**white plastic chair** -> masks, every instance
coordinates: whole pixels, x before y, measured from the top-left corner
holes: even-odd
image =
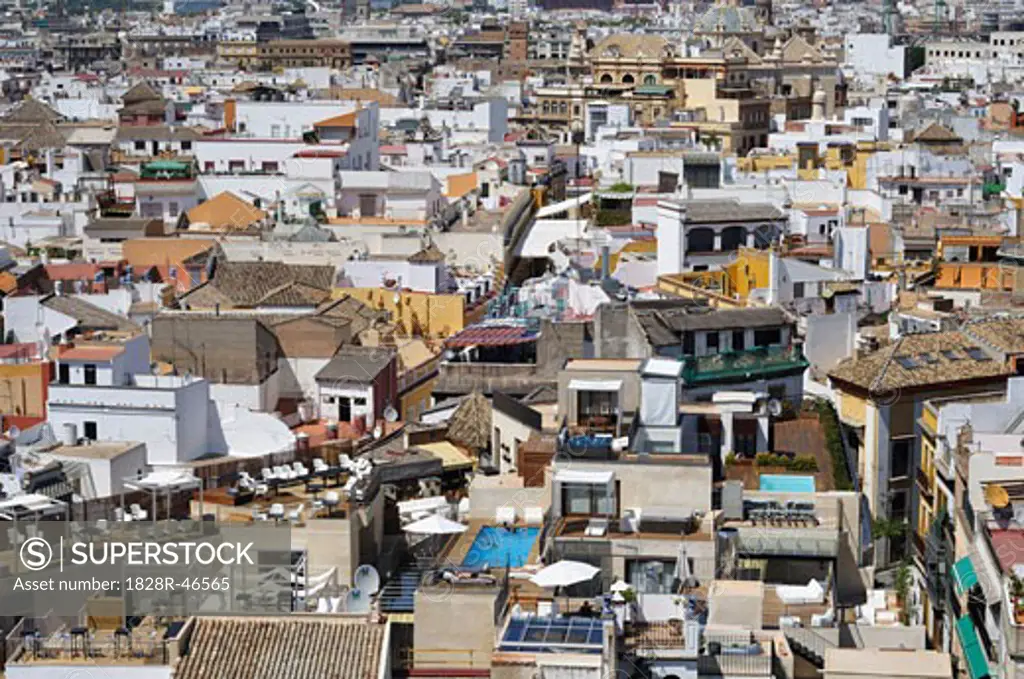
[[[279,503],[275,503],[270,506],[269,512],[269,516],[277,521],[285,517],[285,509],[283,504]]]
[[[269,481],[273,480],[277,478],[275,473],[268,467],[261,468],[261,476],[264,481]]]
[[[293,523],[299,523],[302,519],[302,515],[304,508],[304,504],[299,504],[296,508],[288,512],[287,517],[289,521]]]
[[[132,516],[135,520],[139,521],[143,521],[147,519],[148,513],[140,507],[137,503],[132,503],[129,508]]]

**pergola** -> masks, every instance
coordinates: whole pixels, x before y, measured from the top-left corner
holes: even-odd
[[[16,523],[28,521],[36,522],[40,519],[62,514],[65,521],[69,520],[68,504],[64,502],[39,493],[32,493],[15,496],[0,500],[0,519]]]
[[[121,510],[125,510],[124,489],[144,491],[150,495],[151,503],[150,517],[152,522],[156,521],[157,497],[164,492],[166,496],[168,518],[171,513],[171,499],[172,493],[187,490],[199,490],[200,509],[203,502],[203,481],[188,471],[178,470],[163,470],[151,472],[142,477],[124,477],[120,500]]]

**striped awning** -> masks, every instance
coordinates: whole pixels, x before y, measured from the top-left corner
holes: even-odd
[[[973,620],[967,615],[963,615],[956,623],[957,632],[971,679],[982,679],[990,676],[989,663],[985,652],[981,645]]]

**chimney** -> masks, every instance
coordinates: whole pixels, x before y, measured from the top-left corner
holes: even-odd
[[[601,248],[601,280],[606,282],[610,277],[610,247],[604,244]]]

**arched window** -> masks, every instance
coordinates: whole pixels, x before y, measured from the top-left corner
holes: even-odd
[[[567,103],[562,101],[559,105],[559,113],[563,115],[567,113],[568,109],[567,108]]]
[[[621,80],[623,84],[631,84],[635,83],[635,77],[631,74],[628,73],[623,75]]]
[[[653,85],[657,84],[657,78],[654,74],[649,74],[644,77],[643,83],[646,85]]]
[[[542,105],[542,111],[545,115],[546,114],[550,113],[550,106],[549,102],[545,101],[544,101]]]
[[[603,84],[609,84],[613,83],[613,78],[611,75],[606,73],[601,76],[600,81]]]

